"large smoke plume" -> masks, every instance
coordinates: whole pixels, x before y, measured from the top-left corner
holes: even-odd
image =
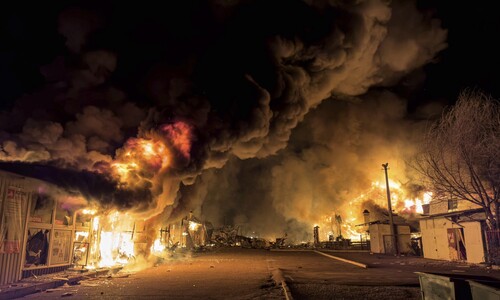
[[[403,157],[410,148],[412,125],[404,122],[406,111],[405,102],[389,92],[376,92],[360,98],[371,88],[393,86],[404,76],[428,63],[445,47],[446,32],[432,16],[418,11],[413,1],[214,1],[169,3],[166,8],[120,4],[83,3],[58,10],[58,31],[67,50],[53,54],[53,61],[39,69],[47,84],[19,99],[11,109],[2,112],[0,124],[0,159],[4,161],[43,164],[58,168],[95,173],[111,180],[115,189],[129,191],[132,197],[113,198],[118,207],[133,208],[151,215],[164,211],[176,215],[192,209],[218,221],[228,218],[233,222],[261,224],[260,230],[265,230],[270,215],[290,228],[297,228],[314,218],[314,211],[323,209],[328,202],[341,203],[350,197],[350,191],[364,187],[369,179],[367,168],[375,168],[388,157]],[[109,205],[110,197],[92,199]],[[154,154],[136,153],[154,147]],[[127,159],[131,157],[138,161],[132,165]],[[152,141],[145,147],[141,141]]]
[[[375,180],[386,187],[382,163],[390,162],[390,177],[404,187],[409,194],[413,188],[416,194],[421,191],[414,184],[415,175],[404,161],[415,153],[420,136],[427,123],[420,118],[410,118],[407,114],[407,102],[389,91],[374,91],[365,95],[357,101],[326,101],[309,113],[293,133],[286,149],[267,159],[239,161],[235,159],[230,161],[223,170],[213,170],[202,175],[196,185],[198,189],[189,207],[202,206],[201,212],[211,220],[239,225],[257,231],[260,235],[271,238],[287,233],[288,237],[298,242],[305,240],[304,233],[312,233],[312,226],[321,221],[324,216],[340,215],[347,221],[348,211],[353,211],[356,217],[361,216],[362,209],[369,209],[375,217],[377,204],[386,203],[385,190],[369,193]],[[363,194],[367,195],[362,200],[368,203],[349,203]],[[353,224],[365,223],[362,218],[358,218]],[[206,199],[202,205],[200,198]]]

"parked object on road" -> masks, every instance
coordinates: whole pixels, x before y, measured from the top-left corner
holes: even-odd
[[[499,291],[493,287],[500,287],[500,282],[494,278],[486,276],[448,274],[436,273],[414,272],[419,275],[419,277],[421,292],[423,300],[432,299],[442,299],[463,300],[467,300],[471,299],[475,300],[496,299],[500,299],[500,294],[496,294],[492,293],[494,290]],[[485,298],[484,295],[495,296],[492,298]],[[470,290],[474,288],[474,293]]]
[[[468,280],[471,289],[472,299],[491,300],[500,300],[500,282],[491,283],[483,282],[479,282],[471,280]]]

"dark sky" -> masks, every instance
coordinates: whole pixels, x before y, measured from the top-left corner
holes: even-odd
[[[441,1],[422,1],[422,7],[433,7],[438,18],[442,20],[443,27],[448,29],[448,41],[449,47],[438,56],[437,63],[430,65],[425,68],[428,75],[425,86],[423,97],[445,97],[453,101],[459,91],[467,87],[481,89],[497,98],[500,96],[500,89],[497,72],[500,66],[499,45],[496,41],[495,37],[500,29],[500,20],[496,14],[492,3],[488,1],[481,1],[473,3],[459,1],[452,4]]]
[[[163,7],[158,4],[138,5],[124,5],[117,1],[65,1],[61,2],[18,1],[8,9],[2,9],[0,16],[1,23],[0,32],[0,81],[2,93],[1,107],[8,107],[23,94],[32,92],[46,83],[40,72],[40,67],[49,63],[59,55],[68,55],[64,38],[57,31],[59,13],[68,7],[75,6],[93,9],[106,16],[106,21],[111,23],[109,31],[115,33],[111,36],[101,31],[102,37],[95,36],[94,47],[106,46],[118,48],[125,44],[130,48],[123,50],[119,68],[114,79],[136,94],[144,92],[140,86],[127,86],[129,78],[144,72],[157,60],[164,59],[166,53],[173,59],[167,63],[172,64],[186,58],[187,52],[196,51],[197,43],[206,43],[202,38],[218,30],[224,30],[215,26],[207,4],[202,1],[176,1]],[[419,98],[445,98],[451,103],[458,92],[465,87],[478,87],[496,97],[500,96],[500,86],[497,81],[500,64],[500,47],[495,39],[500,29],[500,20],[495,12],[494,4],[490,1],[470,2],[456,2],[451,5],[442,1],[431,1],[426,0],[418,2],[419,7],[434,11],[436,17],[442,20],[443,27],[448,29],[448,48],[440,53],[436,59],[436,63],[425,67],[427,78],[421,90],[417,93]],[[164,22],[165,27],[175,27],[175,33],[155,26],[155,22]],[[182,45],[172,50],[168,45],[172,41]],[[130,40],[136,41],[131,47]],[[158,40],[160,36],[164,37],[163,41]],[[280,9],[291,9],[284,6]]]
[[[443,104],[452,104],[464,88],[478,88],[499,98],[500,47],[496,40],[500,27],[500,22],[492,1],[447,3],[443,1],[387,1],[267,0],[156,1],[155,2],[97,1],[17,1],[0,11],[0,82],[2,94],[0,111],[0,161],[50,164],[52,173],[58,168],[96,172],[126,182],[139,193],[115,193],[119,195],[149,195],[130,199],[115,199],[117,206],[162,209],[170,204],[181,214],[193,209],[211,219],[230,217],[265,227],[266,220],[276,220],[297,229],[302,222],[314,222],[316,210],[330,210],[332,202],[338,207],[366,189],[380,172],[380,163],[405,160],[415,148],[421,121],[440,114]],[[138,145],[144,140],[159,141],[169,149],[170,166],[160,169],[143,156]],[[130,150],[140,167],[132,168],[132,183],[116,175],[116,163],[125,164]],[[399,173],[406,181],[408,177],[401,162]],[[190,142],[178,142],[179,136]]]

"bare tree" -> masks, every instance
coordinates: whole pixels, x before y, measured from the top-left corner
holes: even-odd
[[[474,91],[465,91],[459,97],[457,103],[442,115],[441,119],[429,129],[421,146],[421,150],[417,156],[414,165],[424,176],[434,189],[435,195],[445,198],[459,199],[469,201],[483,208],[486,215],[486,221],[489,231],[500,231],[499,205],[500,189],[500,102],[480,92]]]

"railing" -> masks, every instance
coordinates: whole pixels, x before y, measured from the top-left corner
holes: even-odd
[[[321,247],[323,248],[335,250],[370,250],[370,240],[353,241],[346,239],[345,240],[335,241],[323,242],[321,243]]]

